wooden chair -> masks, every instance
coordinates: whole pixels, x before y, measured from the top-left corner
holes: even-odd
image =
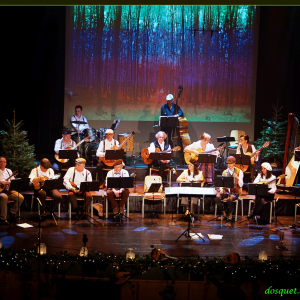
[[[152,183],[162,183],[162,178],[159,176],[150,176],[150,175],[145,177],[144,186],[144,195],[142,199],[142,218],[144,218],[144,208],[145,200],[151,201],[153,205],[154,200],[155,201],[162,201],[162,208],[164,215],[164,217],[165,219],[166,202],[165,196],[162,191],[163,190],[163,186],[161,185],[159,192],[155,193],[147,193]]]

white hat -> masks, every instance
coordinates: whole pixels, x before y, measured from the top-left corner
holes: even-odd
[[[172,94],[168,94],[166,97],[166,100],[173,100],[173,98],[174,98]]]
[[[269,171],[272,171],[272,168],[270,164],[266,162],[265,161],[263,164],[260,165]]]
[[[105,134],[109,133],[114,134],[114,131],[111,129],[107,129],[105,133]]]

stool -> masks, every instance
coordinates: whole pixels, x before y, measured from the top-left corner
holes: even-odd
[[[270,206],[270,211],[269,224],[273,223],[272,222],[272,209],[274,205],[274,220],[276,217],[275,210],[276,202],[278,201],[279,197],[278,198],[273,200],[269,202]],[[249,201],[248,215],[249,215],[251,211],[251,206],[253,202],[254,205],[255,201],[254,199],[253,199]]]
[[[167,172],[168,170],[168,175],[167,180],[169,184],[169,187],[171,187],[171,178],[172,172],[171,167],[170,169],[166,169]],[[152,170],[159,171],[159,169],[151,168],[150,169],[149,174],[151,177]]]
[[[239,199],[239,198],[235,200],[232,201],[235,202],[236,206],[235,213],[235,221],[237,221],[238,204],[239,200],[238,202]],[[216,217],[217,213],[217,203],[215,203],[215,218],[218,218]],[[222,200],[220,201],[222,202],[226,202],[226,199]]]
[[[107,194],[105,194],[105,207],[106,205],[105,209],[106,213],[105,211],[106,216],[105,214],[106,219],[108,219],[108,201]],[[126,214],[129,219],[129,198],[128,196],[127,203]],[[116,200],[118,201],[117,198]]]
[[[72,211],[71,203],[69,201],[69,219],[71,219],[71,215]],[[93,218],[93,198],[92,196],[91,207],[91,218]],[[85,201],[85,198],[83,197],[77,197],[76,195],[76,200],[79,201]]]
[[[35,197],[36,196],[32,195],[31,203],[31,207],[30,214],[32,213],[33,205],[33,200]],[[58,205],[58,216],[60,219],[61,204],[60,202]],[[50,196],[46,196],[46,199],[44,200],[48,201],[52,201],[55,199]],[[38,213],[40,216],[40,205],[38,205]]]

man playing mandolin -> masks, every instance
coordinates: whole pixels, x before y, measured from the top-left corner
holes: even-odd
[[[236,153],[239,154],[243,154],[250,155],[253,153],[255,153],[251,162],[250,168],[251,176],[250,174],[251,182],[253,182],[255,175],[256,167],[255,162],[259,161],[258,160],[258,156],[259,152],[257,150],[257,153],[255,147],[252,143],[252,145],[249,145],[249,140],[250,142],[249,136],[245,134],[240,136],[239,144]]]
[[[234,188],[232,189],[222,188],[216,195],[215,202],[217,205],[219,211],[222,211],[223,216],[229,221],[232,221],[233,204],[232,202],[237,199],[242,192],[243,182],[243,173],[240,169],[235,167],[236,158],[232,156],[229,156],[226,161],[228,168],[224,170],[222,175],[225,176],[230,177],[234,177]],[[223,201],[223,206],[222,204],[222,200],[226,200],[227,201]]]
[[[43,190],[43,184],[46,180],[54,178],[54,172],[51,167],[51,163],[47,158],[43,158],[40,163],[39,167],[32,169],[32,170],[29,176],[30,180],[34,187],[34,196],[38,198],[42,202],[41,212],[42,212],[41,216],[42,220],[46,218],[46,195],[51,196],[53,199],[50,204],[49,209],[50,213],[54,213],[58,205],[62,201],[62,197],[57,189],[47,190]]]
[[[76,145],[75,141],[71,140],[71,131],[68,129],[63,129],[62,132],[62,138],[56,140],[54,148],[55,153],[58,155],[60,150],[70,149],[76,146]],[[74,161],[72,162],[69,160],[68,159],[65,163],[65,160],[61,160],[61,162],[57,160],[53,165],[53,169],[56,171],[60,171],[62,168],[67,169],[73,165],[74,165]],[[57,155],[56,158],[58,158]]]
[[[22,195],[15,191],[9,191],[10,179],[14,179],[13,173],[10,169],[6,168],[6,166],[7,162],[5,157],[1,156],[0,157],[0,184],[1,190],[3,187],[3,189],[0,193],[0,225],[8,225],[9,223],[7,220],[7,204],[8,200],[10,200],[14,201],[13,207],[9,210],[10,216],[10,221],[15,221],[16,216],[18,209],[18,201],[19,203],[19,208],[25,198]]]
[[[184,150],[185,153],[190,153],[191,158],[197,159],[198,155],[202,153],[208,153],[213,154],[218,156],[219,155],[219,151],[215,148],[213,144],[210,143],[211,136],[207,133],[205,132],[200,136],[200,140],[191,144],[187,146]],[[213,182],[215,172],[214,169],[214,163],[201,163],[198,168],[202,171],[203,177],[204,178],[203,185],[207,182]],[[186,156],[190,156],[185,154],[185,158],[187,161]]]
[[[105,184],[105,179],[108,171],[102,169],[112,169],[113,167],[105,164],[104,159],[106,150],[108,150],[119,147],[119,143],[117,140],[113,139],[114,133],[115,132],[111,129],[107,129],[105,135],[106,135],[106,139],[100,142],[99,146],[97,150],[96,156],[100,158],[98,159],[101,160],[97,166],[98,177],[100,182],[100,188],[103,188]]]

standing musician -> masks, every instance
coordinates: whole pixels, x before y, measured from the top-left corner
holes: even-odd
[[[249,145],[249,136],[245,134],[246,135],[241,135],[240,138],[238,147],[236,153],[239,154],[254,153],[256,150],[254,145]],[[251,174],[250,176],[252,183],[253,181],[255,176],[256,166],[255,164],[250,164],[250,170]],[[257,152],[257,153],[254,157],[255,162],[259,161],[258,160],[258,156],[259,152]]]
[[[1,156],[0,157],[0,183],[3,188],[4,188],[1,193],[0,191],[0,225],[9,225],[9,221],[13,222],[15,221],[17,212],[24,199],[22,195],[15,191],[9,191],[10,180],[14,178],[13,173],[10,169],[6,168],[6,166],[7,162],[5,157]],[[9,210],[10,218],[8,222],[7,218],[7,206],[8,200],[14,201],[13,207]]]
[[[210,142],[211,136],[207,133],[205,132],[200,136],[200,140],[191,144],[186,147],[185,146],[184,152],[189,153],[194,153],[198,157],[201,152],[196,151],[200,149],[204,152],[209,151],[215,149],[214,145]],[[204,180],[203,181],[203,185],[207,182],[213,182],[215,172],[214,169],[214,163],[200,163],[198,167],[202,172]],[[218,155],[219,157],[219,151],[218,150],[210,152],[210,154]]]
[[[176,104],[172,103],[174,102],[174,98],[172,94],[168,94],[166,97],[167,103],[161,106],[161,116],[169,116],[182,117],[183,115],[183,113],[180,107],[177,104],[177,114],[175,114],[176,110]],[[172,142],[172,131],[174,131],[174,127],[163,127],[160,129],[164,131],[167,133],[168,139],[168,143],[171,144]]]
[[[167,138],[167,134],[162,131],[158,131],[155,136],[157,139],[157,141],[152,142],[148,148],[149,154],[154,152],[155,154],[157,148],[161,151],[166,151],[171,150],[171,146],[169,144],[165,143],[165,139]],[[151,168],[158,169],[160,170],[158,172],[154,170],[152,171],[152,175],[158,175],[162,177],[166,176],[165,171],[168,167],[169,169],[171,167],[167,164],[171,161],[167,160],[163,160],[159,161],[154,159],[151,165]]]
[[[119,197],[121,198],[120,205],[120,213],[124,213],[124,205],[126,202],[129,196],[129,190],[126,188],[117,189],[113,188],[114,189],[108,189],[107,192],[107,197],[111,203],[113,207],[113,213],[118,213],[118,205],[115,199]],[[110,177],[129,177],[129,175],[128,171],[123,169],[124,164],[121,158],[113,164],[113,169],[111,170],[107,173],[106,182],[106,187],[107,185],[107,178]]]
[[[217,205],[219,212],[221,209],[223,217],[225,218],[226,218],[226,216],[228,221],[232,221],[233,206],[232,202],[238,198],[242,191],[241,192],[243,185],[243,172],[239,168],[235,167],[236,158],[232,156],[229,156],[226,161],[226,163],[228,167],[227,169],[223,171],[222,175],[225,176],[230,177],[234,177],[234,188],[233,190],[225,188],[221,188],[221,189],[216,195],[215,202]],[[224,206],[222,206],[222,201],[220,200],[226,199],[226,202],[223,202],[227,207],[226,211]]]
[[[90,204],[92,200],[92,196],[91,192],[79,192],[80,183],[84,181],[92,182],[92,177],[90,172],[85,168],[86,160],[83,158],[79,158],[75,160],[75,167],[70,167],[65,175],[63,183],[68,191],[68,199],[76,213],[76,219],[82,211],[82,209],[77,206],[77,200],[76,196],[81,196],[86,197],[83,206],[84,212]]]
[[[106,135],[106,139],[100,142],[99,146],[97,150],[96,156],[100,158],[104,159],[106,150],[110,150],[114,146],[118,147],[119,146],[119,142],[117,140],[113,139],[114,133],[115,132],[111,129],[107,129],[105,135]],[[105,178],[107,174],[108,171],[102,170],[105,169],[112,169],[112,167],[108,166],[102,161],[100,161],[98,165],[97,163],[97,168],[98,176],[100,183],[100,188],[103,188],[105,184]]]
[[[62,132],[62,138],[56,140],[54,148],[55,153],[58,155],[60,150],[70,149],[76,146],[76,142],[71,139],[71,131],[68,129],[63,129]],[[58,161],[56,161],[53,165],[53,169],[56,171],[61,171],[62,168],[66,169],[70,167],[74,164],[74,161],[72,161],[68,160],[66,163],[62,163]]]
[[[89,128],[88,122],[86,118],[83,116],[82,115],[82,107],[81,105],[77,105],[75,108],[75,113],[70,119],[70,123],[73,128],[81,133],[84,129]],[[76,124],[72,123],[75,121],[79,121],[86,122],[86,124]]]
[[[248,217],[248,219],[252,218],[257,215],[260,215],[260,220],[258,221],[261,225],[265,224],[269,222],[270,210],[270,206],[265,204],[267,204],[274,199],[274,195],[277,189],[276,184],[276,178],[272,173],[272,168],[270,164],[266,162],[261,165],[261,173],[258,174],[253,183],[264,183],[268,184],[268,188],[270,189],[268,192],[268,196],[263,198],[264,197],[257,197],[256,196],[254,209],[253,209],[251,214]]]
[[[41,213],[42,211],[41,218],[45,220],[46,214],[46,195],[53,197],[54,200],[50,203],[49,209],[50,213],[54,213],[54,212],[58,205],[62,201],[62,197],[57,189],[49,190],[43,190],[43,182],[48,179],[52,179],[54,176],[54,172],[51,167],[51,163],[47,158],[43,158],[40,163],[39,167],[32,169],[32,170],[29,176],[30,180],[34,187],[34,196],[38,198],[42,202]]]

